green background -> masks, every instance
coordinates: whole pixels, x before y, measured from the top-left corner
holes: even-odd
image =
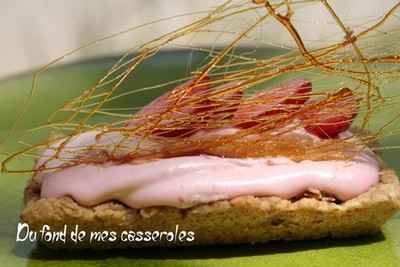
[[[47,250],[30,243],[15,243],[16,227],[22,205],[23,190],[30,175],[24,174],[3,174],[0,178],[0,266],[135,266],[309,266],[374,266],[381,267],[400,266],[400,214],[398,214],[384,225],[382,233],[376,236],[345,240],[333,240],[327,239],[315,241],[273,242],[267,244],[251,245],[190,247],[184,248],[164,248],[134,249],[122,251],[100,251],[72,252]],[[26,130],[43,122],[54,109],[92,84],[115,62],[115,58],[103,58],[54,68],[43,75],[40,81],[40,88],[34,97],[22,122],[16,132],[1,144],[0,157],[4,158],[6,153],[12,151],[21,146],[16,142]],[[204,61],[203,56],[182,51],[163,52],[145,63],[138,71],[135,77],[129,79],[123,86],[122,91],[134,88],[139,88],[183,77],[188,71],[188,61],[193,69]],[[31,86],[32,73],[8,78],[0,82],[0,133],[3,138],[15,119],[17,112],[23,108]],[[144,105],[161,91],[149,91],[121,99],[112,105],[129,107]],[[398,159],[400,152],[395,150],[387,150],[382,154],[385,161],[399,172]],[[20,169],[32,167],[32,160],[22,159],[14,162],[11,166]],[[400,138],[395,136],[383,140],[383,145],[399,145]],[[384,120],[388,113],[382,113],[376,120],[378,124]],[[23,140],[33,141],[38,137],[33,136]],[[388,86],[385,90],[390,91]]]

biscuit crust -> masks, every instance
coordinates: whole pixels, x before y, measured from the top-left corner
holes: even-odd
[[[110,201],[91,207],[83,207],[69,197],[46,199],[40,199],[40,180],[33,178],[25,191],[25,206],[21,214],[22,221],[28,223],[31,230],[38,231],[46,224],[50,226],[53,231],[61,231],[66,224],[68,230],[74,229],[75,225],[79,225],[79,229],[87,232],[100,231],[116,231],[118,238],[123,231],[175,231],[178,224],[180,230],[191,231],[196,234],[193,242],[169,242],[165,241],[153,242],[125,242],[119,239],[113,242],[90,242],[88,235],[82,242],[74,243],[67,238],[67,242],[57,242],[48,244],[50,248],[69,249],[101,249],[158,246],[202,245],[211,244],[232,244],[266,242],[273,240],[289,240],[318,239],[326,237],[337,238],[351,237],[372,234],[378,232],[383,223],[392,216],[400,207],[400,187],[398,178],[392,169],[384,169],[380,175],[380,182],[368,191],[355,198],[340,204],[304,197],[295,201],[282,199],[278,197],[262,197],[244,196],[229,200],[219,201],[186,209],[182,209],[171,207],[159,207],[139,209],[130,208],[118,202]]]

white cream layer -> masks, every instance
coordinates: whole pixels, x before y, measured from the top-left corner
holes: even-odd
[[[379,182],[379,164],[372,154],[363,153],[353,161],[309,161],[295,162],[285,158],[261,158],[235,159],[201,155],[171,158],[159,160],[137,165],[129,164],[113,165],[109,164],[99,165],[81,165],[67,168],[57,172],[44,174],[41,192],[41,198],[55,198],[69,195],[82,205],[90,206],[111,200],[117,200],[133,208],[139,208],[157,206],[172,206],[182,208],[186,208],[202,203],[206,203],[248,195],[257,196],[276,196],[287,199],[296,196],[309,189],[316,189],[332,194],[343,201],[353,198],[366,191],[372,186]]]

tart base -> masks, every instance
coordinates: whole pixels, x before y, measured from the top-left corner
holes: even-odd
[[[159,207],[139,209],[130,208],[117,202],[111,201],[91,207],[83,207],[69,197],[46,199],[40,199],[40,180],[33,178],[25,191],[25,207],[22,212],[21,217],[22,221],[28,223],[31,230],[40,231],[44,225],[50,226],[51,231],[62,231],[67,224],[67,241],[48,242],[40,240],[51,248],[66,249],[104,249],[155,246],[177,246],[219,244],[232,244],[265,242],[273,240],[291,240],[318,239],[326,237],[341,238],[373,234],[380,231],[382,224],[400,209],[400,187],[398,178],[393,170],[387,169],[380,173],[380,183],[373,187],[367,192],[355,198],[340,204],[322,201],[311,198],[302,198],[294,202],[276,197],[261,197],[245,196],[198,206],[187,209],[180,209],[172,207]],[[169,242],[165,240],[156,242],[134,241],[123,241],[119,239],[123,231],[171,231],[175,233],[178,224],[179,231],[191,231],[195,233],[193,242],[183,241]],[[115,231],[118,237],[116,241],[90,241],[90,232],[100,232],[103,231]],[[75,229],[75,225],[87,233],[83,241],[75,243],[69,238],[70,231]]]

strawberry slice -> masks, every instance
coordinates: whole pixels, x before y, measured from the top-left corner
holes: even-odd
[[[171,112],[168,119],[164,119],[158,123],[157,128],[152,133],[159,136],[167,137],[188,136],[205,127],[212,127],[213,123],[228,117],[232,117],[237,108],[240,99],[242,95],[241,91],[230,93],[226,93],[221,96],[213,98],[207,98],[207,93],[221,91],[240,86],[242,82],[238,81],[229,82],[211,89],[209,83],[209,78],[205,77],[195,85],[195,79],[189,81],[177,86],[172,90],[162,95],[146,106],[136,114],[135,118],[127,122],[126,126],[131,127],[145,123],[150,118],[154,115],[155,119],[160,114],[167,112]],[[179,106],[179,102],[187,100],[193,97],[205,98],[203,100],[176,108],[173,107]],[[194,114],[198,115],[198,119],[188,120],[189,116]]]
[[[240,89],[232,92],[225,93],[219,96],[217,96],[212,99],[208,100],[208,105],[206,105],[204,111],[210,114],[211,119],[215,120],[225,118],[231,118],[237,110],[243,95],[243,91]],[[238,81],[234,81],[223,84],[213,88],[213,92],[217,93],[219,92],[223,92],[230,89],[239,88],[244,82],[240,80]]]
[[[312,87],[311,82],[305,79],[292,79],[268,90],[264,90],[255,94],[250,98],[248,103],[240,105],[234,117],[234,121],[238,121],[237,126],[243,128],[248,128],[256,125],[260,122],[256,120],[262,117],[291,112],[300,109],[302,105],[308,100]]]
[[[126,126],[134,126],[145,122],[147,117],[153,116],[157,116],[158,114],[163,113],[174,106],[179,99],[185,99],[189,97],[197,95],[208,91],[210,87],[207,83],[210,79],[206,76],[200,81],[195,85],[194,83],[196,79],[190,80],[176,87],[172,90],[165,93],[154,100],[149,104],[144,107],[136,113],[134,118],[130,120],[126,123]]]
[[[314,106],[302,116],[302,120],[305,127],[306,131],[321,138],[334,138],[338,136],[338,134],[348,129],[352,123],[357,114],[358,100],[350,89],[344,88],[337,92],[318,102],[308,104]]]
[[[174,117],[174,121],[171,120],[167,125],[176,125],[177,120],[189,122],[182,125],[179,129],[172,130],[167,129],[163,130],[158,130],[157,134],[165,137],[188,136],[200,130],[216,128],[220,127],[226,119],[232,118],[234,113],[237,109],[243,93],[240,89],[232,92],[226,92],[226,90],[238,88],[242,83],[242,81],[232,81],[198,93],[194,96],[199,97],[204,97],[204,100],[201,100],[192,107],[183,107],[181,112]],[[207,93],[211,93],[225,92],[221,95],[217,95],[213,97],[207,97]],[[188,114],[196,115],[190,120],[187,119]]]

